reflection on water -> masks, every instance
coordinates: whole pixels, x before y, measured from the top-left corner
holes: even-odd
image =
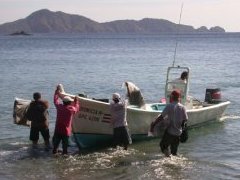
[[[157,178],[171,179],[175,179],[179,178],[180,179],[184,179],[184,176],[187,174],[184,174],[184,171],[190,171],[193,165],[193,162],[188,161],[188,159],[181,156],[178,157],[172,156],[169,158],[163,158],[159,160],[152,160],[150,163],[151,165],[154,169],[154,176]]]
[[[116,149],[109,148],[104,152],[96,152],[91,154],[70,156],[66,158],[61,158],[56,161],[61,164],[68,165],[66,166],[70,167],[64,170],[64,174],[67,175],[72,174],[72,177],[81,172],[81,176],[85,174],[85,177],[98,178],[102,179],[106,178],[110,179],[114,177],[116,178],[133,179],[131,178],[137,179],[148,178],[146,179],[157,178],[174,179],[180,176],[184,176],[184,171],[191,168],[193,163],[187,160],[188,159],[181,156],[177,157],[173,157],[167,158],[159,154],[151,156],[150,157],[144,153],[134,149],[129,149],[127,152],[120,148]],[[108,169],[108,171],[104,170]],[[91,172],[89,175],[89,171]],[[84,171],[87,170],[87,172]]]
[[[6,173],[1,176],[8,178],[9,174],[11,174],[13,179],[23,178],[26,179],[33,179],[31,178],[40,179],[44,178],[57,179],[59,178],[64,179],[110,179],[114,178],[119,179],[163,179],[161,178],[168,179],[184,178],[189,173],[185,173],[185,171],[191,169],[194,163],[182,155],[178,157],[173,157],[167,158],[160,154],[158,148],[155,146],[158,140],[152,140],[149,144],[149,142],[138,143],[127,151],[123,150],[120,146],[116,149],[108,148],[87,153],[88,152],[77,153],[76,147],[70,147],[71,155],[66,156],[58,155],[52,155],[51,152],[45,152],[43,144],[38,147],[38,149],[32,149],[30,145],[22,142],[16,143],[10,143],[5,149],[7,150],[1,150],[1,162],[5,165],[1,167],[1,171]],[[150,153],[146,153],[146,151],[153,151]],[[153,148],[157,151],[155,152],[152,148]]]
[[[220,119],[220,121],[231,120],[235,119],[233,120],[239,120],[240,118],[240,116],[236,115],[223,115]]]
[[[6,139],[1,142],[0,151],[0,163],[1,161],[0,171],[1,178],[6,179],[83,179],[175,179],[217,179],[220,177],[223,179],[229,178],[229,179],[238,177],[240,157],[240,153],[236,147],[239,147],[238,130],[238,117],[227,115],[221,123],[214,122],[210,123],[206,126],[190,129],[189,134],[189,141],[185,144],[180,144],[179,151],[179,156],[167,158],[160,153],[159,143],[160,139],[152,139],[148,141],[134,142],[129,148],[127,152],[120,147],[116,149],[112,148],[108,148],[87,150],[83,150],[79,152],[77,147],[73,145],[69,148],[70,155],[66,156],[58,155],[54,156],[51,152],[44,151],[44,146],[42,141],[37,149],[32,149],[31,145],[28,141],[28,138],[14,138]]]
[[[109,179],[116,178],[127,179],[162,178],[169,179],[177,177],[175,174],[179,171],[182,171],[187,168],[190,168],[192,163],[182,156],[166,158],[159,154],[146,154],[143,150],[136,147],[130,148],[127,152],[120,147],[116,149],[108,148],[98,151],[87,153],[76,153],[76,148],[70,147],[71,155],[66,156],[58,155],[53,155],[49,152],[44,152],[44,146],[41,146],[37,149],[33,149],[29,144],[19,143],[10,143],[6,150],[1,150],[0,154],[1,156],[1,162],[5,165],[1,167],[1,172],[6,172],[1,176],[7,178],[10,174],[13,179],[21,178],[28,179],[36,178],[35,179],[47,178],[54,179],[62,178],[65,179],[75,179],[80,177],[80,179],[90,179],[94,178],[103,179]]]
[[[224,149],[219,149],[216,138],[211,137],[224,131],[224,124],[213,123],[206,127],[191,129],[189,142],[185,144],[180,144],[179,152],[179,156],[167,158],[162,155],[158,146],[160,139],[156,139],[140,142],[132,144],[127,152],[120,147],[116,149],[112,148],[107,148],[95,150],[78,152],[77,147],[69,147],[70,155],[66,156],[58,155],[54,156],[49,152],[44,151],[44,144],[39,145],[38,149],[33,149],[29,143],[23,140],[17,141],[11,140],[11,142],[2,144],[0,148],[0,159],[2,166],[0,166],[1,177],[7,179],[71,179],[147,179],[213,179],[219,177],[219,172],[223,179],[227,177],[237,177],[238,162],[230,161],[226,159],[225,164],[218,155],[219,161],[213,158],[210,161],[208,157],[211,153],[213,156],[217,149],[219,156],[223,153]],[[217,144],[209,149],[212,143]],[[234,155],[239,156],[240,154],[236,152]],[[227,155],[232,158],[231,154]],[[205,172],[208,168],[208,173]]]

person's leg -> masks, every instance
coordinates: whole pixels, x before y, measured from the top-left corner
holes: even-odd
[[[63,151],[62,154],[68,154],[68,146],[69,136],[62,136],[62,147]]]
[[[31,127],[30,132],[30,139],[32,142],[33,148],[36,148],[38,143],[39,137],[39,130],[36,128]]]
[[[50,136],[49,129],[47,128],[42,128],[44,129],[40,129],[42,130],[40,131],[42,136],[44,140],[45,145],[45,149],[48,150],[50,149],[50,140],[49,142]]]
[[[116,143],[116,131],[114,127],[113,132],[113,140],[112,144],[113,148],[116,148],[117,144]]]
[[[58,147],[60,143],[61,139],[57,133],[54,133],[54,135],[52,139],[53,147],[53,154],[56,154],[58,151]]]
[[[122,127],[121,129],[122,133],[121,131],[122,143],[125,151],[126,150],[128,149],[128,145],[132,143],[131,137],[129,133],[128,127]]]
[[[179,144],[179,137],[175,136],[176,137],[173,137],[170,148],[171,148],[171,154],[175,156],[177,156],[177,152]]]
[[[163,154],[167,157],[169,157],[170,154],[169,149],[170,144],[169,140],[169,136],[167,132],[165,132],[160,143],[160,147]]]
[[[119,132],[119,128],[114,128],[113,131],[113,147],[116,148],[118,144],[119,145],[120,145],[120,141]]]

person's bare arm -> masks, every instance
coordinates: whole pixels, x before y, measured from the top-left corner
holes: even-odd
[[[153,133],[155,125],[161,121],[163,120],[163,116],[162,115],[158,116],[155,120],[155,121],[152,122],[150,126],[150,132],[152,132]]]

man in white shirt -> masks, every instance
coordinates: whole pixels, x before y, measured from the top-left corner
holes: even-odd
[[[113,134],[114,146],[115,146],[119,145],[124,147],[125,150],[127,150],[129,144],[131,144],[131,138],[129,134],[128,126],[126,118],[127,112],[127,100],[122,100],[119,93],[114,93],[112,97],[112,101],[110,104],[110,108],[111,118],[113,126]]]

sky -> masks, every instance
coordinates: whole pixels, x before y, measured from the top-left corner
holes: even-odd
[[[183,7],[181,20],[181,24],[190,25],[196,28],[203,26],[209,27],[219,26],[224,28],[228,32],[240,32],[240,0],[0,0],[0,24],[13,21],[27,17],[29,15],[35,11],[42,9],[48,9],[52,11],[62,11],[71,14],[78,14],[99,22],[106,22],[114,20],[132,19],[137,20],[145,18],[150,18],[165,19],[175,23],[179,23],[180,11],[183,3]]]

